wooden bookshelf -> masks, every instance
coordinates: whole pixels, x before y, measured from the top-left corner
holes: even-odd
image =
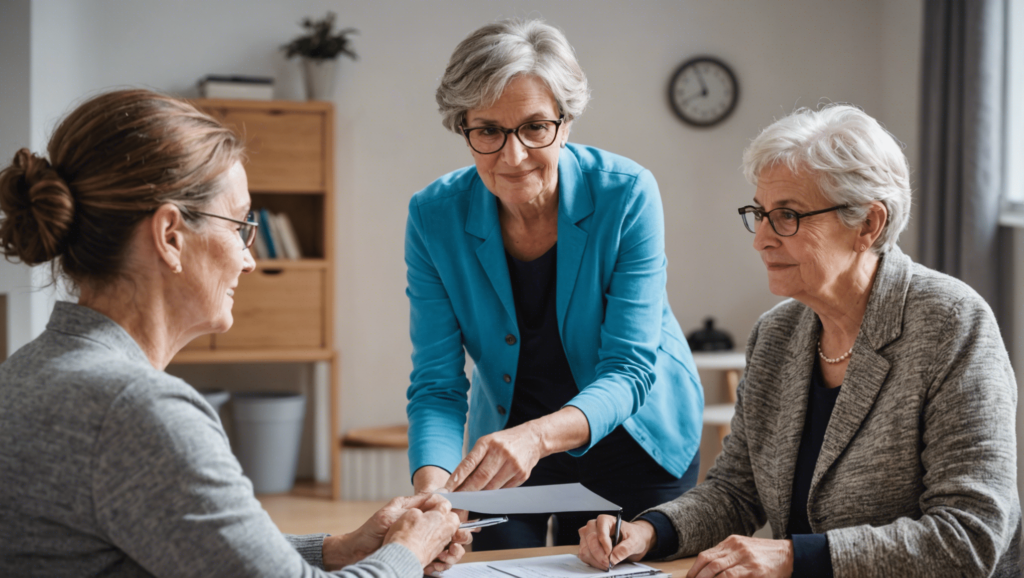
[[[338,357],[335,351],[333,330],[335,261],[334,248],[334,112],[332,103],[319,101],[304,102],[212,99],[194,99],[193,104],[234,129],[246,143],[246,169],[253,208],[286,214],[294,226],[303,258],[298,260],[258,259],[255,272],[242,275],[235,293],[234,326],[225,334],[204,336],[192,342],[175,357],[173,363],[184,364],[301,362],[329,364],[329,394],[330,464],[331,480],[328,492],[322,486],[312,493],[340,500],[340,458],[337,449],[339,410]],[[294,492],[309,495],[309,484],[298,484]]]

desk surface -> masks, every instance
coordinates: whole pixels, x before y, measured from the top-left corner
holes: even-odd
[[[579,546],[561,546],[555,547],[503,550],[484,552],[470,552],[465,555],[462,562],[480,562],[552,555],[559,554],[577,554]],[[696,559],[691,557],[665,562],[652,562],[642,561],[642,563],[658,569],[670,575],[674,578],[683,578]]]

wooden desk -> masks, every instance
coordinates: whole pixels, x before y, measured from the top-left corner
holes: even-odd
[[[553,547],[503,550],[484,552],[469,552],[462,559],[461,563],[481,562],[553,555],[560,554],[578,554],[578,546]],[[642,561],[641,563],[658,569],[675,578],[683,578],[695,561],[695,557],[691,557],[665,562],[652,562]]]

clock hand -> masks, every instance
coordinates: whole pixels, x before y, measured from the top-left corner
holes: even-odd
[[[694,70],[697,75],[699,81],[702,88],[701,96],[706,96],[708,92],[707,87],[700,70],[699,66],[694,66]]]
[[[696,98],[702,98],[707,95],[706,94],[706,90],[700,93],[696,93],[688,97],[683,99],[680,104],[685,104],[692,100]]]

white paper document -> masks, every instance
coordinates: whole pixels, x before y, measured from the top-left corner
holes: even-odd
[[[587,565],[576,556],[571,554],[558,555],[511,560],[458,564],[443,573],[443,578],[607,578],[624,578],[668,576],[658,570],[642,564],[630,562],[622,562],[609,571],[600,570]]]
[[[442,494],[451,502],[453,508],[488,514],[536,514],[566,512],[586,512],[619,511],[620,507],[596,494],[578,483],[467,492],[455,492]]]

